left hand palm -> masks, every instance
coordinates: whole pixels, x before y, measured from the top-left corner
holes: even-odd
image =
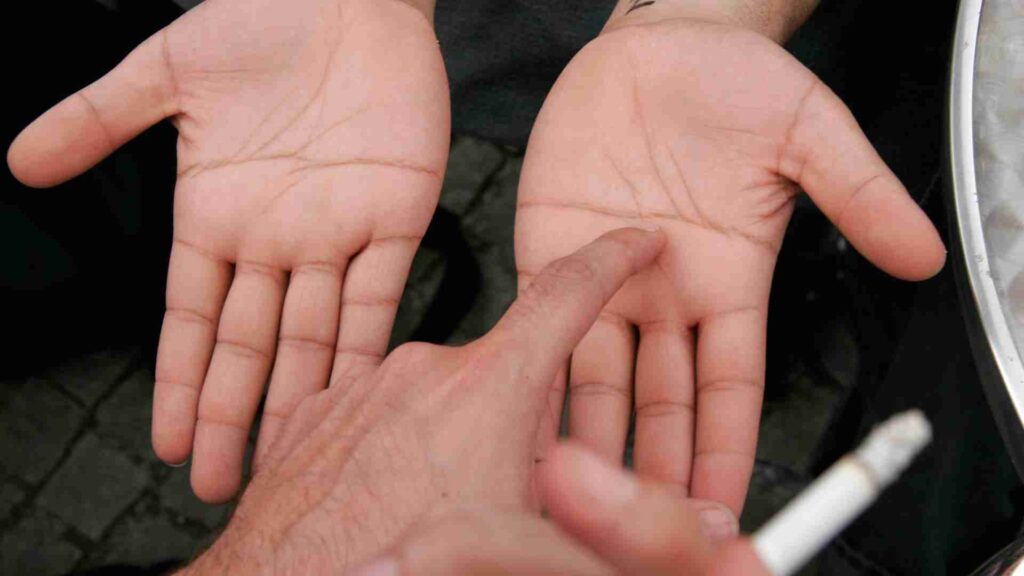
[[[693,497],[718,500],[740,511],[753,463],[763,385],[767,305],[774,264],[800,185],[860,251],[890,273],[910,280],[928,277],[940,267],[944,256],[938,234],[863,136],[847,109],[829,89],[775,44],[758,35],[725,26],[678,20],[608,32],[585,48],[565,70],[542,108],[529,144],[520,185],[516,245],[517,265],[526,283],[539,268],[610,229],[643,223],[659,226],[668,236],[668,246],[654,265],[622,288],[575,352],[570,367],[570,432],[610,459],[621,460],[633,403],[636,411],[635,465],[639,473],[686,486]],[[556,384],[551,422],[557,422],[564,376]],[[639,345],[634,341],[633,326],[639,327]]]

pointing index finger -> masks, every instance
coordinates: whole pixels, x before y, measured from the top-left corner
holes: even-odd
[[[502,341],[505,349],[525,360],[524,367],[537,377],[529,380],[549,383],[558,369],[594,323],[603,308],[628,278],[651,263],[661,251],[666,238],[662,232],[631,228],[611,231],[573,254],[547,265],[517,300],[488,337],[492,341]]]

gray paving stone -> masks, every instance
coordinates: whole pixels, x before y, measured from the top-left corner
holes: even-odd
[[[194,537],[172,524],[169,519],[159,516],[146,516],[142,517],[127,517],[118,522],[104,540],[105,544],[88,562],[89,566],[119,565],[143,567],[170,561],[183,562],[189,560],[201,549],[203,539]]]
[[[821,439],[839,405],[842,393],[839,387],[829,382],[817,382],[802,373],[792,374],[786,398],[772,403],[766,403],[761,424],[757,455],[759,459],[783,466],[800,474],[809,473]]]
[[[229,504],[215,505],[205,504],[196,497],[192,491],[189,482],[190,467],[174,468],[169,476],[159,489],[158,496],[161,505],[179,519],[187,519],[201,524],[209,528],[216,528],[222,526],[226,521],[230,508]]]
[[[741,520],[741,528],[744,533],[752,532],[759,528],[797,494],[806,484],[792,472],[783,467],[759,461],[755,466],[752,477],[750,487]]]
[[[133,351],[108,350],[79,358],[62,364],[50,372],[48,377],[86,406],[91,406],[123,377],[137,358],[137,353]]]
[[[480,201],[464,214],[462,221],[462,228],[471,246],[484,245],[502,245],[512,249],[514,236],[514,221],[518,184],[522,166],[522,159],[517,158],[508,160],[493,181],[483,192]]]
[[[511,292],[515,292],[514,258],[512,248],[515,196],[521,159],[509,159],[504,151],[489,142],[471,137],[459,137],[453,144],[440,205],[461,218],[463,230],[482,267],[483,282],[479,300],[449,341],[453,343],[462,343],[474,339],[491,327],[496,319],[493,310],[503,310],[507,305],[509,289],[508,272],[512,271]],[[440,252],[421,248],[416,257],[398,313],[391,341],[392,347],[408,341],[436,296],[445,271],[446,260]],[[493,180],[488,187],[484,187],[488,180]]]
[[[149,477],[145,471],[131,462],[127,457],[106,446],[94,435],[86,434],[76,445],[68,458],[48,482],[39,495],[37,501],[41,507],[51,512],[93,540],[98,540],[119,514],[129,506],[146,486]]]
[[[0,573],[10,576],[28,575],[39,576],[53,576],[68,573],[82,555],[82,551],[64,539],[66,526],[58,520],[40,511],[24,519],[15,527],[0,538]]]
[[[514,255],[514,215],[516,203],[516,192],[522,163],[520,159],[510,159],[492,183],[484,192],[479,202],[463,217],[462,228],[480,266],[481,276],[481,289],[469,312],[456,328],[449,342],[453,344],[460,344],[477,339],[491,329],[515,298],[517,291],[517,277]]]
[[[502,165],[505,155],[498,147],[486,141],[470,137],[460,137],[453,141],[441,195],[440,206],[461,217],[474,202],[486,180]]]
[[[860,364],[859,359],[859,349],[852,329],[846,322],[838,322],[829,327],[826,334],[814,340],[818,347],[818,355],[824,368],[831,377],[845,389],[851,389],[855,387]]]
[[[393,348],[409,340],[422,321],[430,305],[436,296],[442,282],[447,261],[444,255],[437,250],[421,247],[415,256],[396,316],[389,347]]]
[[[23,490],[8,480],[0,480],[0,519],[4,518],[9,514],[12,509],[24,499],[25,495]]]
[[[498,246],[487,246],[474,251],[480,263],[481,271],[481,289],[468,313],[459,323],[448,341],[451,345],[458,345],[473,341],[490,331],[515,299],[517,288],[517,277],[514,265],[514,257],[510,249]]]
[[[117,388],[112,394],[101,403],[96,412],[96,433],[109,445],[115,446],[133,457],[147,461],[157,462],[157,459],[151,448],[151,421],[153,390],[153,375],[147,368],[140,368],[131,373]]]
[[[43,380],[34,379],[19,383],[0,387],[0,453],[3,457],[0,461],[0,468],[33,484],[38,483],[60,460],[70,440],[74,437],[84,420],[86,414],[73,401],[60,392],[51,384]]]

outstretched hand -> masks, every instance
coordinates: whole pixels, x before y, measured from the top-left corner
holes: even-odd
[[[268,380],[269,386],[255,460],[259,464],[297,403],[336,380],[373,369],[381,362],[410,263],[436,205],[448,151],[449,113],[447,82],[430,15],[399,0],[209,0],[147,40],[106,76],[55,106],[26,129],[10,148],[8,160],[15,177],[34,187],[52,186],[80,174],[155,122],[171,117],[179,132],[173,244],[167,289],[167,305],[157,361],[152,435],[156,454],[170,464],[193,457],[192,485],[203,500],[220,501],[232,497],[239,484],[246,440]]]
[[[667,234],[667,246],[654,265],[628,282],[612,300],[553,385],[545,442],[555,438],[566,383],[570,389],[570,434],[612,461],[620,463],[635,406],[635,469],[643,476],[675,484],[692,497],[720,501],[740,513],[753,466],[763,389],[767,306],[773,270],[796,195],[802,188],[860,252],[884,270],[902,279],[919,280],[935,274],[944,264],[944,248],[934,227],[874,150],[841,100],[785,51],[765,37],[733,25],[680,18],[654,23],[640,22],[605,32],[579,53],[562,74],[543,107],[531,137],[520,183],[515,254],[523,286],[545,265],[608,230],[629,225],[657,225]]]

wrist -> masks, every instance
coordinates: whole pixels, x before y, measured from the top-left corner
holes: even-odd
[[[254,531],[240,528],[237,516],[206,550],[184,567],[173,573],[173,576],[209,576],[225,574],[244,574],[255,575],[269,573],[266,569],[271,565],[273,544],[263,531]]]
[[[806,20],[817,5],[819,0],[620,0],[605,28],[604,32],[631,25],[653,23],[673,19],[687,19],[710,22],[746,28],[767,37],[780,44],[784,43]]]

